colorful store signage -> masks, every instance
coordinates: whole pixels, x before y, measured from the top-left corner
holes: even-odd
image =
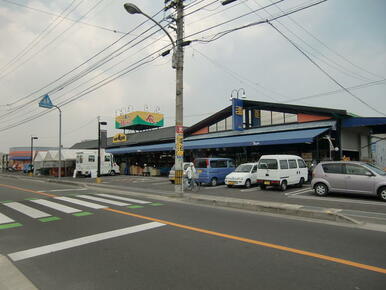
[[[115,119],[115,129],[145,129],[157,127],[162,127],[164,124],[164,115],[159,113],[148,112],[140,111],[137,111],[118,116]]]
[[[233,130],[242,131],[243,129],[243,100],[235,98],[233,98],[232,101],[232,128]]]
[[[127,141],[127,137],[126,134],[120,133],[119,133],[113,136],[113,143],[127,142],[125,141]]]

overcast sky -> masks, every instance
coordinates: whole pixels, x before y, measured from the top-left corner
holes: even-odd
[[[0,152],[8,152],[10,146],[29,146],[31,134],[40,138],[34,143],[39,146],[58,146],[58,111],[38,108],[38,99],[49,91],[54,104],[61,104],[100,84],[105,79],[126,68],[130,69],[134,63],[153,60],[62,107],[63,113],[63,146],[68,147],[81,140],[97,138],[97,116],[108,122],[108,136],[118,133],[114,128],[114,118],[117,110],[129,107],[134,110],[144,110],[146,105],[151,112],[158,109],[165,114],[165,126],[174,125],[175,107],[175,72],[171,67],[171,55],[158,57],[171,42],[149,22],[132,31],[136,26],[146,20],[143,15],[129,15],[123,8],[124,0],[0,0]],[[247,99],[342,109],[363,116],[380,116],[386,113],[385,79],[386,75],[386,0],[331,0],[271,22],[272,24],[337,81],[356,96],[351,96],[325,75],[288,41],[268,24],[257,25],[230,33],[216,40],[208,42],[220,32],[279,15],[315,2],[314,0],[286,0],[244,17],[187,38],[195,41],[185,49],[184,78],[184,125],[189,126],[230,104],[229,97],[233,89],[245,88]],[[270,4],[275,0],[240,0],[223,7],[220,0],[186,0],[185,37]],[[148,14],[153,15],[163,8],[164,0],[131,0]],[[69,84],[69,80],[111,55],[115,57],[78,80]],[[155,18],[166,26],[165,18],[174,10],[158,13]],[[119,39],[123,38],[73,72],[68,73]],[[33,121],[26,121],[37,114],[49,112]],[[173,28],[167,28],[174,38]],[[124,48],[110,55],[125,44]],[[52,82],[64,75],[58,82]],[[129,35],[122,34],[131,31]]]

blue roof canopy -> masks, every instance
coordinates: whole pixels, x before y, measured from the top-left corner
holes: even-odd
[[[344,128],[345,127],[354,127],[373,126],[386,125],[386,117],[352,117],[354,118],[344,119],[342,124]]]
[[[312,143],[315,137],[330,129],[328,128],[318,128],[316,129],[309,129],[292,131],[282,132],[278,132],[261,134],[247,135],[228,137],[193,140],[184,142],[184,148],[188,150],[191,149],[221,148],[230,147],[263,146],[268,145],[290,144],[307,143]],[[174,150],[174,143],[167,143],[163,144],[159,144],[119,148],[107,149],[107,152],[119,155],[120,154],[140,152],[149,152],[170,151]]]

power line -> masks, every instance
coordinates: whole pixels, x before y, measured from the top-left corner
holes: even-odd
[[[320,66],[302,50],[290,39],[277,28],[270,22],[268,20],[268,24],[269,24],[283,37],[289,42],[299,51],[312,63],[321,71],[331,80],[340,87],[346,92],[353,97],[366,106],[370,108],[376,112],[386,117],[385,113],[382,112],[378,110],[374,107],[364,101],[360,98],[355,95],[345,87],[341,84],[326,71]]]

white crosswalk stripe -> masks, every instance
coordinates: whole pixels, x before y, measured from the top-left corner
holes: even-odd
[[[0,224],[2,224],[14,222],[14,220],[0,213]]]
[[[71,207],[57,203],[48,200],[42,199],[38,199],[36,200],[29,200],[32,202],[48,207],[56,210],[62,212],[70,214],[79,212],[83,211],[72,207]]]
[[[8,202],[10,203],[5,203],[4,205],[17,211],[34,219],[47,217],[52,216],[49,214],[31,207],[25,205],[18,202]]]
[[[114,205],[119,206],[125,206],[130,205],[129,203],[125,203],[117,201],[109,200],[104,198],[94,197],[96,196],[84,195],[77,195],[78,198],[82,198],[91,200],[100,202]]]
[[[135,199],[129,198],[118,196],[107,194],[97,194],[95,195],[109,198],[113,198],[114,199],[126,201],[134,203],[143,204],[147,204],[151,203],[151,202]]]
[[[54,199],[55,199],[68,202],[71,203],[77,204],[82,206],[95,209],[100,209],[105,208],[108,206],[98,204],[85,201],[73,198],[65,197],[54,197]]]

